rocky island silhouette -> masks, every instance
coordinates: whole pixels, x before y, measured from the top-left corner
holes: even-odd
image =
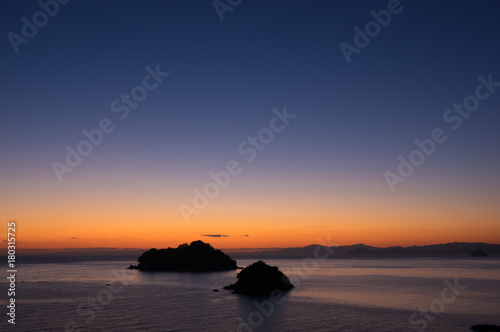
[[[234,293],[255,296],[265,296],[270,295],[274,292],[282,292],[290,290],[294,287],[286,275],[275,266],[270,266],[263,261],[260,260],[241,270],[237,276],[237,282],[233,284],[223,287],[227,290],[233,290]]]
[[[159,249],[153,248],[143,253],[138,259],[138,265],[130,265],[128,269],[135,269],[143,271],[157,271],[200,272],[221,271],[234,270],[238,268],[236,261],[232,259],[221,251],[214,249],[211,245],[200,240],[197,240],[188,245],[187,243],[182,244],[175,248]]]

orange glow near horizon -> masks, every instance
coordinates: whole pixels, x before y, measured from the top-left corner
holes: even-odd
[[[297,247],[320,243],[322,239],[330,238],[335,245],[347,245],[359,243],[380,247],[421,245],[454,242],[478,242],[499,243],[500,226],[491,218],[483,217],[481,221],[490,231],[486,232],[476,227],[469,217],[456,215],[438,215],[440,223],[419,221],[426,215],[406,216],[400,213],[386,214],[378,214],[374,211],[352,213],[351,215],[340,213],[336,216],[315,216],[310,218],[298,215],[280,218],[274,215],[241,213],[233,218],[239,222],[233,222],[232,213],[225,215],[221,213],[207,213],[207,218],[186,224],[178,216],[176,222],[170,222],[166,219],[155,217],[153,213],[146,215],[141,213],[124,215],[118,215],[112,220],[109,215],[100,219],[90,213],[78,211],[66,214],[54,215],[45,220],[26,214],[17,219],[17,232],[18,248],[40,249],[57,248],[111,247],[122,248],[155,248],[175,247],[180,244],[200,239],[217,248],[248,248]],[[204,236],[218,234],[228,237],[216,237]]]
[[[75,193],[63,184],[59,187],[55,186],[46,193],[29,184],[18,186],[18,190],[1,195],[2,207],[0,217],[3,221],[17,220],[16,240],[18,248],[35,249],[104,247],[127,248],[158,248],[173,247],[199,239],[217,248],[268,248],[299,247],[317,243],[329,237],[335,245],[348,245],[360,243],[381,247],[422,245],[453,242],[477,242],[500,243],[500,225],[497,221],[500,214],[493,199],[478,199],[471,205],[468,199],[450,192],[435,193],[434,198],[429,200],[424,190],[399,195],[379,194],[380,189],[375,186],[364,185],[363,191],[358,191],[355,184],[339,184],[336,192],[330,193],[324,188],[316,188],[316,195],[300,195],[285,186],[248,190],[253,186],[236,183],[229,194],[223,193],[211,202],[210,206],[191,218],[189,224],[184,221],[178,209],[179,202],[189,202],[190,192],[179,198],[170,193],[157,190],[135,192],[134,183],[116,189],[115,182],[95,193],[90,184],[80,183],[82,190]],[[0,234],[5,239],[6,223]],[[203,236],[218,234],[228,237],[215,237]],[[313,192],[313,188],[307,188],[307,192]]]

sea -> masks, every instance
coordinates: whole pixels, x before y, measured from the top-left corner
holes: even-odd
[[[296,288],[284,294],[277,292],[271,297],[256,298],[234,294],[222,287],[235,282],[238,271],[203,273],[147,272],[125,269],[135,261],[97,261],[66,263],[21,264],[17,266],[15,293],[15,324],[8,323],[9,279],[2,278],[0,285],[3,315],[0,331],[261,331],[370,331],[469,331],[474,324],[500,324],[500,258],[487,258],[394,258],[270,259],[265,263],[276,266],[288,276]],[[239,266],[246,267],[256,260],[236,260]]]

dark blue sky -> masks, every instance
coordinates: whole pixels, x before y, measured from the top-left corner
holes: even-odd
[[[81,130],[96,128],[101,118],[110,118],[116,127],[71,174],[64,174],[64,185],[78,192],[83,182],[110,187],[117,182],[133,181],[151,183],[152,188],[171,188],[172,198],[165,199],[166,209],[175,209],[180,201],[189,200],[189,190],[206,182],[208,171],[222,168],[226,161],[238,157],[237,145],[269,124],[273,108],[283,109],[298,116],[258,157],[258,161],[246,166],[241,184],[255,185],[272,181],[298,193],[305,187],[305,195],[323,196],[347,190],[358,192],[366,184],[370,193],[391,194],[383,175],[385,171],[396,172],[398,155],[407,156],[415,147],[414,140],[427,138],[435,127],[443,127],[449,137],[406,182],[397,185],[401,195],[415,187],[423,193],[446,188],[445,192],[463,191],[465,201],[472,184],[474,195],[499,201],[500,87],[454,132],[443,120],[444,111],[475,92],[479,74],[500,82],[500,3],[493,1],[401,1],[402,10],[348,64],[338,45],[342,42],[353,44],[355,26],[362,28],[373,19],[369,11],[387,9],[387,1],[244,1],[220,21],[211,1],[72,1],[59,7],[59,12],[15,53],[7,35],[11,32],[21,35],[23,15],[30,20],[40,8],[36,1],[8,1],[0,3],[1,57],[0,175],[5,193],[17,187],[55,189],[59,182],[51,166],[52,161],[64,162],[66,145],[74,147],[83,138]],[[147,66],[157,66],[170,75],[122,121],[109,107],[113,101],[142,82]]]

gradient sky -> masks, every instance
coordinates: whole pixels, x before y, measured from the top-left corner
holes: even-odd
[[[387,26],[347,62],[339,46],[342,41],[354,45],[354,29],[374,20],[369,11],[387,9],[388,1],[244,1],[220,18],[210,1],[72,1],[59,7],[59,12],[15,53],[7,34],[11,32],[22,36],[23,16],[33,23],[33,15],[42,10],[36,1],[7,1],[0,3],[1,59],[0,138],[0,220],[6,222],[0,233],[4,239],[7,221],[17,219],[19,248],[132,247],[168,247],[202,238],[218,248],[304,246],[329,237],[339,245],[362,243],[381,246],[442,243],[458,241],[500,243],[500,86],[455,130],[442,117],[447,110],[475,93],[479,74],[500,82],[500,1],[402,1]],[[406,158],[416,147],[414,140],[428,139],[435,128],[442,128],[448,137],[393,193],[384,179],[384,171],[397,172],[399,154]],[[229,160],[237,160],[243,170],[187,224],[179,210],[179,204],[192,204],[193,188],[202,188],[211,179],[207,173],[223,170]],[[55,161],[64,163],[67,145],[73,148],[84,138],[82,131],[97,128],[102,118],[109,118],[116,128],[60,182],[51,165]],[[239,144],[269,125],[275,108],[281,111],[286,104],[288,113],[298,115],[249,163],[237,150]],[[171,73],[123,120],[110,109],[113,101],[143,82],[147,66]],[[205,237],[201,235],[229,235],[225,237]]]

